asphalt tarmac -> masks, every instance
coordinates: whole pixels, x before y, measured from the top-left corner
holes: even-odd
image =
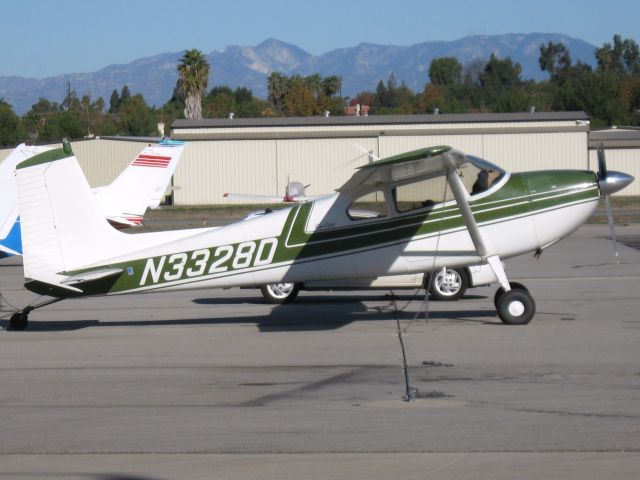
[[[493,302],[494,287],[473,288],[461,302],[428,302],[428,320],[423,296],[399,291],[397,302],[407,350],[410,383],[419,397],[407,403],[393,304],[387,291],[303,292],[294,305],[275,306],[264,303],[258,290],[203,290],[69,300],[32,312],[28,331],[6,331],[6,318],[0,320],[0,479],[54,479],[133,480],[257,478],[266,479],[389,479],[638,478],[640,461],[640,225],[619,227],[621,265],[616,264],[606,225],[588,225],[545,252],[540,260],[524,256],[506,261],[509,278],[527,285],[537,302],[537,315],[529,326],[503,326],[496,317]],[[34,298],[21,287],[23,274],[18,260],[0,260],[0,291],[9,302],[22,307]]]

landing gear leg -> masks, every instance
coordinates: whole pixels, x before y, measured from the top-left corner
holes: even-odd
[[[9,329],[16,331],[21,331],[26,329],[28,325],[28,317],[30,312],[34,310],[63,300],[63,298],[54,298],[54,299],[43,302],[39,304],[27,306],[22,310],[15,313],[10,317],[9,324]]]

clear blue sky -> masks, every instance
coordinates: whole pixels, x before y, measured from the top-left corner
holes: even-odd
[[[207,53],[232,45],[254,46],[270,37],[294,44],[313,54],[320,54],[337,48],[357,45],[362,42],[402,45],[438,40],[452,40],[469,35],[486,34],[544,32],[564,33],[599,46],[608,41],[617,33],[640,42],[640,0],[531,0],[524,2],[517,0],[312,0],[208,0],[0,0],[0,74],[41,78],[66,73],[93,72],[111,64],[126,63],[142,57],[197,48]]]

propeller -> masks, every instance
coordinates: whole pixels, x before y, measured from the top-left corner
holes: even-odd
[[[597,152],[598,168],[598,185],[601,193],[604,197],[610,234],[613,242],[617,263],[620,264],[619,252],[616,238],[612,212],[611,194],[616,192],[622,189],[628,185],[634,180],[633,176],[621,172],[611,171],[607,169],[605,153],[602,143],[598,148]]]

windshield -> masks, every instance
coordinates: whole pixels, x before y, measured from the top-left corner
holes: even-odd
[[[489,189],[505,175],[506,171],[486,160],[472,155],[467,155],[468,163],[462,166],[459,170],[461,178],[469,193],[473,196],[481,193]]]

